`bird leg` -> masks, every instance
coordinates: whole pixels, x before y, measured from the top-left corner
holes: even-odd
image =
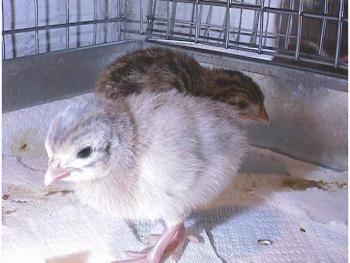
[[[147,248],[140,252],[127,252],[134,258],[132,259],[121,261],[117,261],[114,263],[130,263],[134,262],[134,263],[138,262],[149,263],[159,263],[165,254],[171,253],[175,260],[179,259],[182,253],[183,249],[183,245],[187,237],[183,222],[174,226],[166,227],[163,233],[160,237],[158,241],[153,247]]]
[[[182,254],[185,241],[186,241],[186,233],[185,228],[183,222],[180,227],[177,231],[171,242],[168,247],[167,246],[166,252],[170,252],[173,251],[172,256],[175,261],[178,261],[180,258]]]

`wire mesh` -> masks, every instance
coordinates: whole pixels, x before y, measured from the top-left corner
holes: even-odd
[[[326,0],[291,0],[287,1],[253,0],[226,1],[202,0],[191,1],[187,0],[152,0],[150,11],[148,15],[148,38],[180,41],[198,43],[226,48],[231,51],[243,51],[248,55],[257,58],[264,55],[277,62],[290,62],[296,65],[320,68],[332,67],[340,70],[347,69],[347,26],[348,22],[347,7],[347,1],[341,0],[330,1]]]
[[[190,42],[195,45],[220,47],[231,53],[283,63],[287,63],[299,66],[324,70],[331,70],[347,74],[348,26],[348,2],[344,0],[199,0],[84,0],[2,0],[3,16],[3,59],[7,59],[59,50],[64,50],[121,41],[126,35],[130,38],[144,38],[152,40],[174,40],[184,44]]]
[[[23,56],[32,55],[58,50],[64,50],[102,44],[112,42],[116,42],[122,40],[122,31],[124,20],[123,5],[124,1],[120,0],[66,0],[60,1],[56,0],[2,0],[3,20],[3,27],[2,31],[3,39],[3,59],[15,58]]]

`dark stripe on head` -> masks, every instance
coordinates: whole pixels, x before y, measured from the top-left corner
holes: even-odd
[[[243,75],[242,79],[243,83],[245,83],[247,88],[252,96],[254,96],[256,102],[263,102],[264,100],[264,96],[260,89],[260,88],[250,77]]]
[[[228,88],[235,91],[236,96],[241,95],[239,96],[245,95],[249,101],[251,101],[257,104],[263,104],[264,100],[264,97],[261,91],[259,86],[249,77],[238,71],[228,70],[215,70],[214,73],[216,77],[217,75],[216,83],[222,87]]]

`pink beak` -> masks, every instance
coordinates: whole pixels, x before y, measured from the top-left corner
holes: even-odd
[[[259,114],[257,115],[255,120],[256,120],[268,125],[270,124],[270,120],[268,115],[264,107],[263,106],[260,110]]]
[[[242,118],[257,121],[265,124],[268,125],[270,124],[270,120],[268,115],[264,107],[261,107],[260,110],[261,111],[257,114],[244,114],[240,115],[241,117]]]
[[[55,181],[56,181],[65,177],[70,176],[70,172],[67,168],[63,168],[59,167],[54,168],[50,162],[47,170],[44,179],[45,186],[48,186]]]

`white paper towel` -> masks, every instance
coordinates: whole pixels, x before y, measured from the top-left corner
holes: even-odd
[[[200,211],[195,211],[186,223],[190,230],[200,235],[203,240],[199,243],[189,243],[180,262],[347,262],[347,173],[340,173],[295,160],[267,150],[252,148],[244,162],[241,171],[234,181],[215,203]],[[22,254],[29,263],[30,255],[38,262],[40,257],[50,263],[65,262],[108,262],[113,259],[122,259],[128,256],[122,251],[131,250],[141,250],[146,246],[144,238],[138,239],[133,230],[125,223],[81,205],[68,185],[61,184],[45,190],[43,178],[47,160],[43,144],[46,132],[51,119],[68,104],[76,103],[92,95],[88,94],[4,114],[3,116],[3,262],[24,262],[15,257]],[[140,225],[136,227],[140,237],[151,231],[160,230],[160,225]]]

